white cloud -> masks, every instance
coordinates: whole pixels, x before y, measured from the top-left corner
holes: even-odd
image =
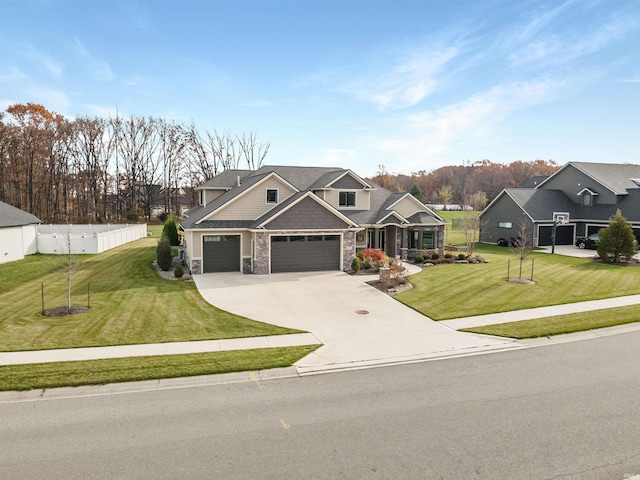
[[[76,37],[74,44],[75,43],[76,50],[81,59],[90,70],[93,76],[102,81],[111,81],[114,77],[112,70],[107,62],[99,58],[92,55]]]
[[[39,64],[41,68],[48,72],[51,77],[55,79],[59,79],[62,75],[63,71],[62,65],[54,60],[51,56],[39,50],[32,46],[28,46],[26,50],[26,56],[34,60]]]
[[[240,106],[246,107],[263,108],[272,106],[272,102],[264,100],[257,100],[255,101],[242,102],[241,101]]]
[[[442,73],[446,65],[458,56],[459,52],[457,48],[452,46],[448,46],[437,49],[430,47],[428,53],[418,52],[409,55],[406,60],[395,65],[385,72],[376,71],[358,79],[346,85],[345,90],[361,100],[373,103],[380,110],[405,108],[416,105],[435,91],[439,84],[438,75]]]
[[[49,110],[61,114],[65,114],[71,103],[67,96],[64,92],[44,87],[37,87],[29,90],[29,97],[31,102],[42,104]]]
[[[0,72],[0,81],[5,82],[13,82],[24,81],[28,76],[18,68],[14,66],[10,66],[5,70]]]
[[[477,94],[463,101],[434,110],[406,116],[398,120],[403,127],[402,134],[380,141],[377,146],[380,150],[397,158],[422,163],[425,158],[445,155],[455,148],[483,141],[499,133],[498,127],[502,125],[511,113],[524,108],[546,102],[554,98],[568,86],[568,81],[541,78],[536,80],[500,85],[484,93]]]
[[[622,38],[640,27],[640,22],[634,16],[612,15],[608,21],[598,23],[596,27],[591,29],[584,27],[578,32],[573,32],[560,30],[563,34],[555,34],[545,33],[543,38],[533,40],[525,44],[514,53],[509,56],[509,60],[515,65],[538,64],[545,66],[561,66],[586,56],[605,49],[612,43]]]

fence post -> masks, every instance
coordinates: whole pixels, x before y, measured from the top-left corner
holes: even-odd
[[[508,264],[507,279],[506,277],[507,281],[508,281],[510,277],[510,259],[508,259]]]
[[[43,316],[45,312],[45,308],[44,291],[44,283],[41,283],[41,292],[42,310],[42,314]]]
[[[87,308],[90,308],[90,282],[88,282],[87,287],[87,293],[88,297],[87,302]]]

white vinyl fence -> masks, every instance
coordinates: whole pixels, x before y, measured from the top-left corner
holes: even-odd
[[[39,225],[37,229],[37,244],[38,252],[42,254],[68,254],[70,249],[72,254],[97,254],[147,236],[147,224],[115,224],[99,225],[85,224],[83,225]]]

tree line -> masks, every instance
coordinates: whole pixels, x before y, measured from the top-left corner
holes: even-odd
[[[37,104],[14,104],[0,114],[0,200],[32,213],[47,223],[84,223],[134,221],[139,217],[151,218],[153,206],[160,207],[165,212],[180,216],[180,201],[188,194],[187,204],[196,205],[193,187],[227,169],[246,168],[252,170],[261,167],[270,147],[270,142],[259,142],[254,133],[246,134],[201,130],[192,122],[188,124],[178,123],[161,117],[113,114],[107,118],[83,116],[70,120]],[[388,173],[383,165],[379,165],[377,173],[371,180],[393,191],[410,192],[427,204],[468,204],[479,210],[504,188],[518,187],[533,177],[550,175],[559,168],[553,160],[516,161],[506,165],[484,160],[479,162],[443,167],[431,171],[421,170],[410,175]]]
[[[165,212],[179,214],[180,195],[186,191],[193,195],[193,187],[224,170],[241,168],[254,169],[261,167],[270,146],[270,142],[259,142],[254,133],[246,134],[201,130],[193,123],[181,124],[161,117],[113,114],[107,118],[83,116],[70,120],[37,104],[14,104],[0,114],[0,200],[30,212],[45,222],[93,222],[133,220],[139,216],[150,217],[153,204],[161,203]],[[195,198],[191,198],[190,204],[195,204]]]
[[[473,163],[465,162],[457,166],[446,166],[431,171],[421,170],[410,175],[400,174],[389,174],[383,164],[379,166],[375,176],[370,180],[392,191],[409,192],[425,203],[432,204],[451,204],[470,205],[476,210],[482,208],[505,188],[517,188],[536,177],[548,177],[560,168],[554,160],[516,161],[506,164],[494,163],[488,160],[483,160]]]

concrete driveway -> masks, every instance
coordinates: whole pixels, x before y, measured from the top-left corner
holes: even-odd
[[[522,348],[520,344],[508,339],[459,332],[431,320],[365,283],[363,277],[348,275],[342,272],[320,272],[316,273],[290,273],[266,275],[246,275],[239,273],[220,273],[196,275],[194,279],[201,294],[209,303],[230,312],[263,322],[312,332],[324,346],[295,364],[300,374],[363,367],[380,364],[401,363],[455,355],[471,354],[504,349]]]

